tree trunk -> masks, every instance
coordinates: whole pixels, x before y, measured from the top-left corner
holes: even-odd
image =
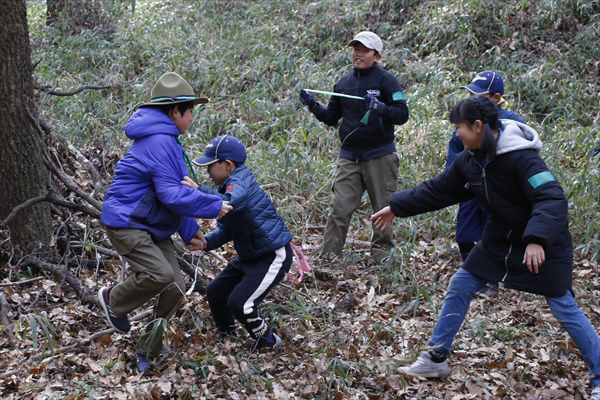
[[[0,220],[4,220],[13,208],[29,199],[46,194],[46,182],[48,178],[42,161],[41,140],[34,124],[28,116],[28,111],[36,117],[37,112],[34,100],[30,45],[25,0],[3,0],[0,6],[0,78],[0,147],[1,151],[0,172]],[[43,202],[26,208],[19,212],[9,226],[12,243],[20,246],[24,250],[30,250],[31,246],[39,242],[47,244],[50,240],[52,225],[49,203]]]

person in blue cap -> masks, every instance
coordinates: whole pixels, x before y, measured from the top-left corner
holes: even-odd
[[[477,242],[481,240],[483,230],[489,218],[489,214],[477,199],[474,199],[459,203],[459,209],[457,217],[456,235],[456,239],[460,252],[462,260],[464,261]],[[471,95],[482,95],[488,98],[495,104],[499,114],[498,119],[509,119],[525,124],[525,120],[515,113],[507,109],[507,103],[502,97],[504,94],[504,85],[502,77],[495,71],[483,71],[476,75],[470,84],[460,87],[468,90]],[[461,140],[457,137],[455,128],[448,144],[448,151],[446,161],[446,169],[450,167],[457,155],[464,150],[464,146]]]
[[[214,137],[206,147],[204,154],[193,161],[195,165],[206,166],[209,176],[216,186],[216,190],[200,185],[187,178],[181,183],[191,188],[195,188],[207,194],[218,195],[232,206],[233,210],[227,215],[217,220],[217,228],[205,235],[207,244],[204,250],[209,251],[232,241],[237,254],[206,288],[206,295],[215,324],[219,331],[224,334],[236,335],[236,319],[242,324],[254,340],[254,349],[277,349],[282,347],[282,341],[271,329],[259,312],[258,307],[271,289],[281,281],[292,265],[291,234],[269,198],[260,187],[249,168],[244,165],[246,158],[246,149],[241,141],[230,135]]]
[[[170,72],[161,76],[152,90],[150,102],[139,104],[125,125],[125,135],[133,141],[124,157],[116,165],[113,179],[104,200],[101,221],[112,244],[117,251],[130,266],[132,273],[127,279],[111,287],[102,287],[97,294],[108,323],[116,330],[125,333],[130,331],[129,313],[149,300],[158,295],[153,311],[153,323],[147,324],[135,347],[138,372],[144,372],[161,351],[165,322],[177,311],[185,292],[185,285],[175,253],[171,235],[177,231],[190,250],[199,250],[205,247],[206,241],[195,218],[216,218],[224,215],[232,208],[219,196],[202,193],[181,185],[181,180],[189,174],[179,136],[185,134],[193,119],[192,111],[195,105],[209,102],[206,98],[195,96],[192,88],[178,73]]]

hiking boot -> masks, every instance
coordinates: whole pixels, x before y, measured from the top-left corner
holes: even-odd
[[[144,373],[152,362],[152,358],[148,358],[144,355],[142,354],[136,353],[136,359],[137,369],[139,373]]]
[[[432,360],[429,352],[422,351],[418,358],[412,365],[405,367],[400,367],[399,371],[408,375],[427,378],[444,378],[450,375],[450,369],[446,360],[440,363],[437,363]]]
[[[277,350],[283,347],[282,340],[274,333],[270,332],[269,336],[261,336],[256,342],[254,346],[256,350],[263,348],[270,350]]]
[[[98,295],[99,300],[102,307],[106,315],[107,320],[108,324],[116,330],[120,332],[125,333],[129,332],[131,327],[129,321],[128,316],[121,318],[117,318],[113,313],[111,308],[109,304],[109,295],[111,288],[104,287],[99,290]]]

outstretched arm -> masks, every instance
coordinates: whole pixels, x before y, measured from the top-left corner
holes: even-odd
[[[370,218],[374,223],[376,228],[381,230],[385,230],[393,220],[395,216],[390,207],[388,206],[381,210],[371,216]]]
[[[218,218],[220,218],[227,214],[227,213],[233,209],[233,208],[229,203],[228,201],[223,200],[218,216]],[[187,176],[185,176],[183,181],[181,181],[181,185],[194,189],[198,189],[199,185],[190,178]],[[217,191],[212,191],[211,194],[219,195],[220,196]]]

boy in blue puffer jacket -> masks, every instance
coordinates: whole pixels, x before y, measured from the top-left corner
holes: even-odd
[[[223,217],[232,207],[219,196],[207,194],[182,186],[180,182],[188,173],[179,136],[185,133],[193,120],[192,111],[194,105],[208,102],[207,98],[196,98],[191,86],[175,73],[167,73],[162,75],[152,90],[151,102],[141,104],[127,122],[125,128],[126,137],[134,140],[123,159],[116,164],[113,179],[104,201],[101,221],[111,242],[117,251],[130,264],[133,274],[124,281],[114,286],[101,288],[97,295],[110,325],[124,334],[131,329],[127,314],[155,296],[159,295],[153,311],[153,322],[147,325],[136,346],[138,372],[144,372],[153,358],[157,357],[161,351],[164,325],[158,321],[169,319],[176,312],[185,291],[185,284],[174,251],[171,235],[177,231],[190,250],[201,250],[206,246],[206,241],[195,219]]]
[[[464,261],[477,242],[481,240],[483,230],[490,216],[477,199],[472,199],[468,201],[460,203],[457,218],[456,239],[460,252],[462,260]],[[482,71],[475,76],[470,84],[460,87],[468,90],[471,96],[482,95],[488,98],[494,103],[499,114],[498,119],[507,119],[517,121],[521,123],[527,123],[519,115],[507,109],[507,102],[503,99],[504,91],[504,85],[502,77],[495,71]],[[448,152],[446,162],[446,169],[448,169],[458,154],[464,150],[464,146],[462,142],[456,135],[456,128],[448,144]]]
[[[282,347],[282,341],[270,328],[260,314],[258,306],[274,286],[282,280],[292,263],[291,234],[270,200],[259,186],[250,169],[245,166],[246,150],[241,141],[229,135],[215,137],[207,146],[203,155],[193,161],[196,165],[207,166],[208,174],[217,187],[216,192],[187,178],[181,183],[205,193],[219,195],[233,206],[232,212],[219,219],[217,228],[206,235],[206,251],[219,247],[232,240],[238,256],[229,262],[224,269],[206,288],[206,296],[217,328],[223,333],[235,335],[235,318],[243,325],[255,341],[254,348],[276,349]]]

